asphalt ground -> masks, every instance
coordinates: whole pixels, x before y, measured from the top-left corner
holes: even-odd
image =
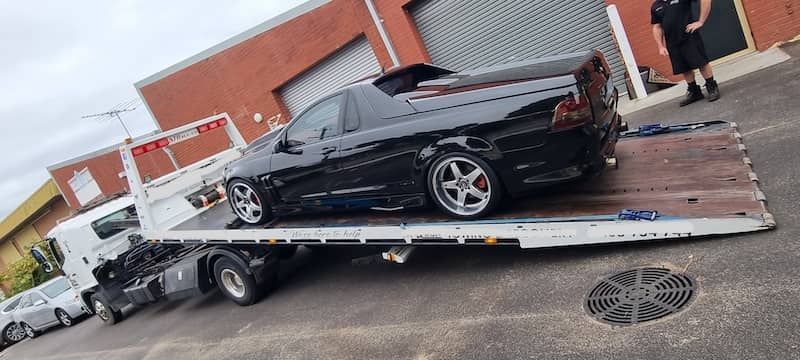
[[[416,359],[800,359],[800,241],[800,54],[798,44],[785,48],[795,57],[785,63],[721,84],[722,100],[679,108],[675,100],[627,116],[632,126],[647,123],[680,123],[721,119],[738,122],[778,227],[775,231],[715,238],[527,251],[510,248],[419,248],[409,265],[386,264],[354,253],[339,250],[323,260],[303,251],[283,268],[280,287],[268,297],[252,307],[238,307],[217,292],[178,302],[163,302],[137,311],[119,325],[105,326],[92,317],[70,328],[58,328],[4,350],[2,358],[13,359]],[[652,265],[684,270],[699,281],[700,291],[691,304],[680,313],[652,323],[622,328],[601,324],[587,316],[581,304],[586,293],[599,279],[622,270]]]

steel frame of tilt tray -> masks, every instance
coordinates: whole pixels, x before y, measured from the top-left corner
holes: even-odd
[[[153,242],[180,244],[231,244],[378,245],[514,245],[523,248],[537,248],[707,236],[750,232],[773,229],[776,225],[774,218],[767,210],[765,198],[736,124],[722,120],[674,126],[650,125],[622,133],[616,148],[617,167],[608,169],[597,177],[558,187],[547,193],[514,200],[513,206],[506,206],[485,220],[453,222],[434,210],[383,213],[371,211],[280,218],[263,227],[242,227],[231,229],[224,225],[235,218],[224,200],[188,221],[169,230],[146,232],[146,238]]]

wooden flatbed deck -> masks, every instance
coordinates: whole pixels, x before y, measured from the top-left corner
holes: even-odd
[[[570,217],[615,214],[624,209],[653,209],[665,216],[688,218],[732,218],[739,217],[762,218],[768,223],[774,222],[766,209],[766,202],[735,125],[724,122],[710,122],[696,129],[649,136],[629,136],[619,139],[616,150],[619,168],[609,169],[597,177],[551,189],[543,194],[512,200],[485,221],[513,219]],[[363,211],[325,215],[305,215],[278,219],[266,227],[279,228],[294,228],[340,226],[368,226],[448,222],[452,221],[434,209],[395,212]],[[227,204],[220,204],[179,226],[173,230],[218,230],[235,218]]]

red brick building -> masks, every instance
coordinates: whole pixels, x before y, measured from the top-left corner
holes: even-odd
[[[391,52],[401,65],[423,62],[432,62],[457,69],[500,63],[525,58],[595,48],[603,49],[615,71],[618,88],[625,92],[621,60],[609,29],[606,6],[612,4],[618,7],[638,64],[653,67],[663,74],[671,74],[668,60],[658,55],[650,33],[650,0],[575,0],[567,2],[552,0],[542,2],[494,0],[312,0],[136,83],[136,87],[160,129],[169,129],[218,113],[227,111],[248,142],[269,130],[268,122],[255,122],[255,113],[270,121],[287,122],[315,97],[346,83],[396,65]],[[714,0],[712,17],[703,29],[713,56],[722,61],[754,51],[763,50],[800,34],[797,0]],[[111,155],[100,152],[48,168],[72,207],[78,202],[67,183],[85,168],[89,168],[103,195],[124,189],[126,182],[120,177],[121,167],[116,151]],[[219,137],[186,141],[170,147],[179,166],[198,160],[228,145],[227,139]],[[168,157],[160,151],[139,160],[148,175],[156,177],[175,168]]]

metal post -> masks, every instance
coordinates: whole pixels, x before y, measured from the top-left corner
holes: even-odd
[[[647,97],[647,93],[640,75],[636,61],[620,16],[617,8],[614,4],[607,7],[607,12],[615,38],[621,53],[623,61],[632,84],[634,93],[636,99],[641,99]]]
[[[400,62],[395,50],[387,33],[384,27],[381,19],[378,13],[372,0],[365,0],[365,2],[371,15],[377,29],[383,41],[386,48],[395,67],[400,65]]]

